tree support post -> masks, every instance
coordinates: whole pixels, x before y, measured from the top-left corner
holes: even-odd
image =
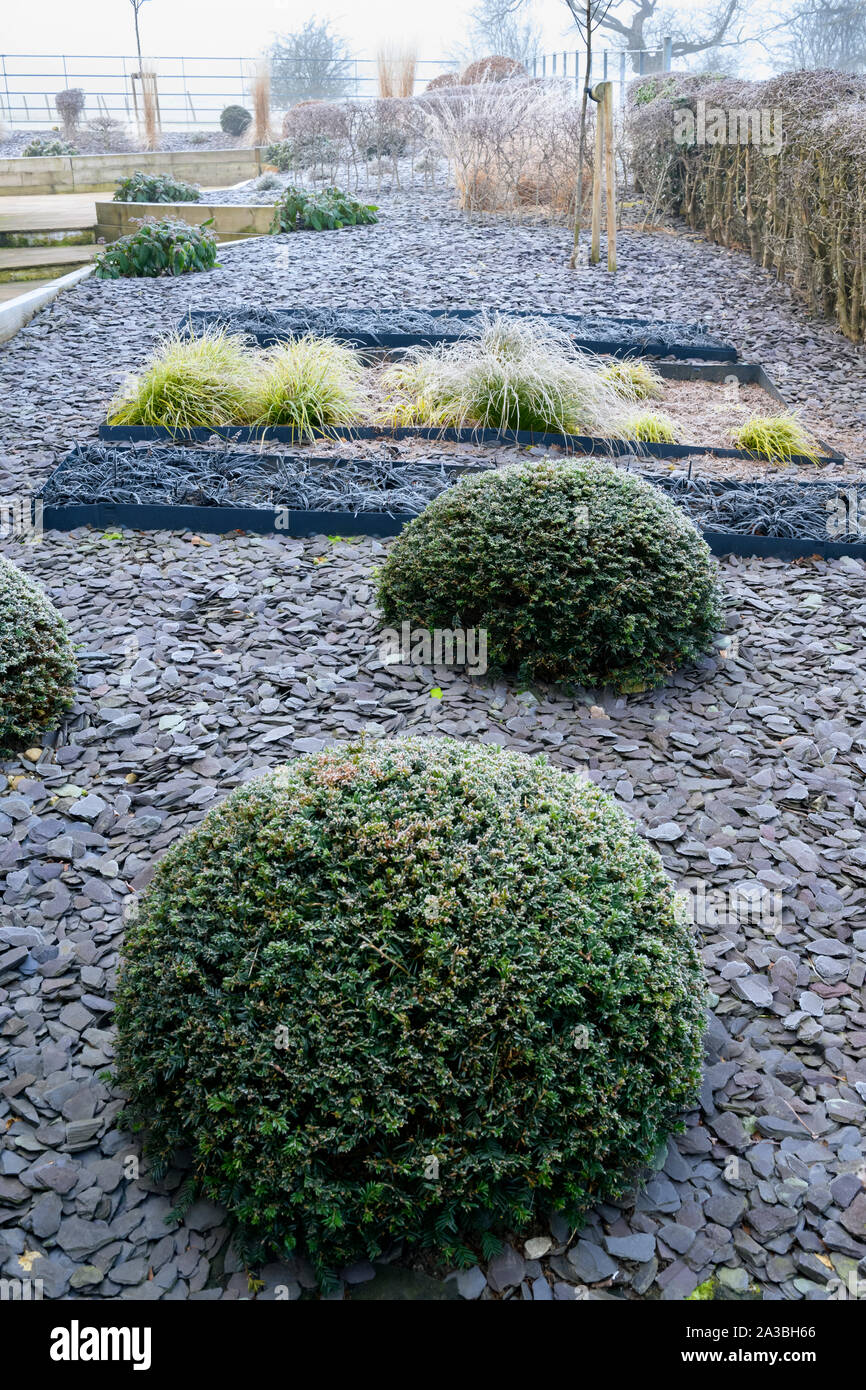
[[[603,176],[606,189],[606,208],[608,263],[608,270],[614,272],[617,267],[616,236],[616,186],[613,118],[613,84],[609,81],[603,81],[591,88],[589,94],[596,104],[596,134],[592,197],[592,222],[590,260],[593,264],[598,263],[600,255],[602,185]]]

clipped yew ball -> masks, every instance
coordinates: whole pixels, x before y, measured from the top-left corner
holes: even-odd
[[[635,690],[660,684],[677,668],[700,658],[709,648],[722,620],[715,561],[695,525],[657,487],[606,463],[541,461],[465,477],[432,501],[396,538],[380,573],[379,600],[386,623],[431,629],[482,628],[487,631],[488,663],[528,679]]]
[[[189,1149],[198,1192],[231,1210],[246,1254],[306,1249],[323,1278],[354,1258],[375,1257],[399,1239],[433,1248],[445,1261],[472,1260],[482,1228],[520,1229],[553,1207],[575,1220],[587,1204],[618,1194],[671,1130],[699,1084],[703,1019],[702,972],[690,928],[684,925],[659,857],[608,795],[572,774],[517,752],[441,738],[405,738],[332,747],[236,789],[162,859],[127,937],[117,1004],[117,1078],[129,1097],[124,1122],[144,1131],[144,1148],[159,1176],[179,1148]]]
[[[10,756],[26,747],[43,733],[54,728],[73,702],[76,664],[65,621],[40,586],[8,559],[0,555],[0,755]]]

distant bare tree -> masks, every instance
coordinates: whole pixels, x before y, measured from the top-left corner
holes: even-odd
[[[631,66],[638,71],[640,50],[651,53],[657,49],[660,66],[662,38],[667,34],[673,38],[672,57],[686,57],[716,49],[723,44],[739,42],[739,24],[746,19],[752,7],[751,0],[718,0],[706,7],[702,4],[694,6],[700,17],[693,22],[684,24],[676,12],[668,9],[658,0],[612,0],[608,5],[592,7],[605,10],[596,27],[620,40],[618,46],[632,51]],[[490,0],[491,5],[498,13],[515,16],[523,11],[529,0]],[[586,7],[582,0],[563,0],[576,24],[581,27]],[[652,58],[646,64],[647,69],[652,69]]]
[[[532,11],[532,0],[527,0],[525,20],[516,12],[503,7],[502,0],[480,0],[470,13],[470,39],[471,53],[465,55],[469,58],[492,54],[509,57],[521,63],[531,72],[534,64],[540,56],[542,47],[541,32],[536,23]]]
[[[833,69],[838,71],[859,72],[866,70],[866,0],[800,0],[786,27],[785,43],[778,52],[788,66],[798,69]]]
[[[136,42],[138,61],[138,71],[140,75],[143,68],[139,23],[139,12],[143,5],[148,0],[130,0],[133,10]]]
[[[278,107],[286,107],[303,100],[336,98],[346,94],[351,70],[351,61],[343,39],[331,29],[327,21],[310,18],[300,31],[276,38],[271,48],[271,87],[273,103]]]

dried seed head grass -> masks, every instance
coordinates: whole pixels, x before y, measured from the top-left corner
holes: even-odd
[[[646,362],[620,359],[611,362],[602,369],[603,378],[612,383],[619,394],[626,400],[635,401],[657,398],[663,396],[664,386],[663,379]]]
[[[626,438],[649,443],[677,443],[674,422],[666,415],[660,412],[645,411],[629,416],[626,422]]]
[[[199,427],[215,427],[248,421],[255,407],[260,373],[255,356],[245,347],[243,338],[217,329],[209,329],[196,338],[190,338],[172,334],[163,339],[139,376],[129,378],[109,406],[108,424],[163,426],[180,430]]]
[[[263,354],[253,422],[263,426],[290,426],[303,438],[312,438],[322,426],[356,424],[364,413],[367,405],[361,360],[355,351],[330,339],[307,335],[276,345]]]
[[[625,437],[623,401],[612,383],[604,379],[597,357],[576,350],[567,334],[537,320],[493,317],[486,321],[479,336],[464,337],[453,344],[410,350],[404,362],[386,372],[383,379],[386,396],[382,421],[393,425],[468,426],[503,430],[516,429],[569,434],[602,434],[608,437]]]
[[[820,460],[819,447],[794,413],[784,415],[764,417],[753,417],[733,431],[732,438],[735,445],[772,462],[789,463],[795,455],[817,464]]]

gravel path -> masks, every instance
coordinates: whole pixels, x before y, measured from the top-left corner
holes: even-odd
[[[345,1270],[343,1297],[604,1298],[683,1299],[710,1280],[721,1297],[803,1300],[835,1296],[866,1276],[866,847],[866,724],[862,704],[866,565],[849,559],[833,562],[725,561],[728,631],[715,656],[648,696],[526,691],[449,670],[382,666],[372,603],[374,570],[386,548],[380,543],[79,531],[2,549],[47,586],[81,644],[82,689],[66,728],[0,773],[0,1130],[0,1275],[43,1279],[45,1297],[213,1299],[250,1296],[219,1209],[200,1201],[176,1230],[165,1221],[181,1172],[156,1185],[137,1167],[136,1144],[113,1124],[121,1102],[101,1078],[112,1057],[111,1002],[125,907],[148,882],[155,858],[231,787],[284,759],[354,733],[442,732],[546,754],[611,790],[656,844],[693,908],[714,1000],[701,1102],[656,1162],[645,1191],[596,1210],[576,1240],[558,1221],[518,1235],[500,1256],[450,1280],[395,1253],[390,1268]],[[72,444],[93,437],[108,395],[185,306],[260,297],[279,303],[466,303],[610,310],[611,281],[603,270],[571,275],[563,263],[567,233],[554,229],[469,227],[450,212],[403,210],[367,230],[276,239],[225,249],[223,271],[173,282],[84,283],[36,319],[0,356],[4,411],[0,444],[6,494],[41,480]],[[840,431],[862,428],[863,359],[827,326],[803,321],[772,282],[743,257],[676,238],[624,236],[617,311],[704,319],[737,342],[748,358],[787,364],[789,394],[814,395]],[[299,1262],[265,1267],[261,1298],[300,1297],[310,1271]]]

